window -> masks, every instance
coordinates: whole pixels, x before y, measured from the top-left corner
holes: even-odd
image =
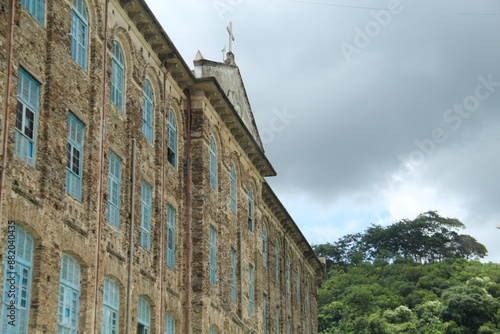
[[[150,308],[149,304],[143,297],[139,297],[138,310],[138,319],[137,334],[149,334],[150,330]]]
[[[84,126],[73,114],[69,114],[68,123],[67,161],[66,172],[66,191],[76,199],[81,200],[82,186],[83,146]]]
[[[287,334],[291,334],[291,321],[289,317],[287,319]]]
[[[107,220],[114,226],[118,228],[120,227],[120,204],[121,182],[121,160],[114,154],[110,152],[109,157],[108,187],[108,215]]]
[[[33,15],[36,20],[42,24],[43,24],[44,16],[44,0],[21,0],[22,5],[26,8],[31,15]]]
[[[173,110],[169,110],[168,127],[168,148],[167,159],[175,168],[176,166],[177,150],[177,140],[176,119]]]
[[[153,93],[151,85],[149,81],[145,79],[144,83],[143,100],[143,133],[146,138],[151,142],[153,142]]]
[[[172,316],[168,313],[165,313],[165,329],[164,334],[175,334],[175,321]]]
[[[263,259],[263,263],[264,267],[267,267],[267,231],[265,225],[262,225],[262,247]]]
[[[212,326],[210,326],[210,330],[209,333],[212,334],[218,334],[217,330]]]
[[[74,0],[73,5],[72,15],[71,30],[71,55],[74,60],[85,70],[87,69],[87,54],[88,32],[88,16],[87,11],[84,0]]]
[[[0,325],[1,327],[1,333],[5,333],[26,334],[28,330],[30,298],[30,290],[33,261],[34,242],[31,236],[22,228],[9,222],[7,238],[6,257],[4,276],[4,280],[1,317]],[[7,315],[12,311],[7,309],[12,307],[12,304],[15,308],[15,321],[16,327],[9,325],[7,319]],[[15,278],[14,288],[8,280],[11,276]],[[9,289],[15,291],[9,296]]]
[[[112,54],[112,67],[111,90],[111,99],[113,103],[117,106],[119,110],[123,110],[124,90],[124,60],[120,45],[115,41],[114,44]]]
[[[175,264],[175,209],[171,205],[167,205],[167,246],[166,244],[167,250],[167,255],[166,264],[174,270]]]
[[[265,294],[263,297],[263,305],[262,309],[263,315],[263,334],[267,334],[268,333],[267,326],[267,297]]]
[[[249,290],[249,315],[252,316],[254,315],[254,277],[253,266],[251,265],[249,265],[248,270]]]
[[[217,151],[214,139],[212,137],[210,145],[210,186],[215,190],[217,190]]]
[[[210,247],[209,251],[210,255],[210,282],[215,285],[216,283],[216,231],[214,227],[210,225]]]
[[[140,242],[141,246],[150,251],[150,241],[151,219],[151,195],[152,191],[150,186],[145,182],[143,180],[141,188],[141,214],[142,212],[141,221],[141,237]]]
[[[286,280],[287,292],[290,292],[291,290],[291,273],[290,264],[289,260],[286,260]]]
[[[232,248],[231,249],[231,297],[233,301],[236,301],[237,299],[236,283],[237,279],[236,274],[236,250]]]
[[[279,249],[277,245],[275,245],[275,275],[277,281],[279,278]]]
[[[276,330],[276,334],[279,334],[280,332],[280,314],[279,307],[276,307],[275,314],[276,325],[275,323]]]
[[[254,207],[253,192],[251,187],[249,187],[248,190],[248,228],[252,233],[254,229]]]
[[[66,254],[63,254],[60,273],[60,282],[58,308],[58,317],[57,334],[77,334],[78,330],[78,314],[80,290],[80,265],[72,257]]]
[[[236,213],[236,175],[235,168],[234,164],[231,164],[230,169],[230,207],[233,212]]]
[[[111,279],[105,276],[104,280],[103,299],[103,312],[102,319],[101,334],[118,334],[119,309],[119,289],[116,283]]]
[[[28,73],[21,69],[20,68],[19,73],[18,90],[17,94],[18,98],[16,112],[16,123],[15,154],[32,166],[35,165],[36,139],[36,128],[38,109],[40,84],[33,79]]]
[[[301,274],[297,273],[296,280],[296,295],[297,301],[300,305],[300,275]]]

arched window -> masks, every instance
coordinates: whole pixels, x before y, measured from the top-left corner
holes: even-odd
[[[171,110],[169,110],[168,123],[168,149],[167,158],[170,163],[175,167],[176,167],[177,150],[177,137],[176,120],[174,112]]]
[[[138,312],[138,317],[137,334],[149,334],[150,330],[150,308],[149,304],[143,297],[139,297]]]
[[[265,226],[263,223],[262,228],[262,247],[263,259],[263,263],[264,267],[267,267],[267,231]]]
[[[105,277],[104,279],[103,302],[103,310],[102,319],[101,334],[114,334],[118,333],[119,315],[119,289],[117,285],[111,278]]]
[[[124,90],[124,60],[121,48],[119,44],[115,40],[112,53],[112,67],[111,90],[111,99],[114,104],[121,110],[123,110]]]
[[[4,278],[1,319],[1,333],[5,333],[26,334],[28,330],[31,280],[32,272],[34,243],[33,238],[22,228],[15,224],[9,222],[7,234],[7,247]],[[12,312],[11,306],[15,306],[15,321],[16,327],[9,325],[7,316]],[[15,278],[13,287],[9,278]],[[14,290],[13,296],[9,296],[9,291]]]
[[[215,190],[217,190],[217,151],[215,142],[213,138],[212,137],[210,144],[210,186]]]
[[[275,319],[276,317],[275,321],[277,322],[275,322],[276,332],[278,334],[280,333],[280,312],[279,307],[276,307],[275,314]]]
[[[79,307],[80,285],[80,265],[72,257],[67,254],[63,254],[62,261],[61,260],[59,299],[58,304],[58,334],[76,334],[78,331],[78,315]]]
[[[153,93],[151,85],[149,81],[145,79],[144,83],[143,100],[143,133],[146,138],[151,142],[153,141],[153,114],[154,116],[153,109],[154,105],[153,101]]]
[[[248,190],[248,228],[252,233],[254,229],[254,207],[253,192],[251,187],[249,187]]]
[[[218,332],[214,326],[210,326],[210,330],[209,333],[212,334],[218,334]]]
[[[234,164],[231,164],[230,171],[230,207],[232,211],[236,213],[236,188],[237,190],[236,183],[236,175],[235,168]]]
[[[87,56],[88,34],[88,18],[87,9],[83,0],[74,0],[73,5],[72,15],[71,32],[71,55],[74,60],[85,70],[87,69]]]
[[[165,313],[165,329],[164,334],[175,334],[175,321],[172,316],[168,313]]]

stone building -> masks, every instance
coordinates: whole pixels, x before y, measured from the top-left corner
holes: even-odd
[[[276,174],[264,151],[234,55],[229,52],[226,64],[209,61],[197,54],[192,72],[143,0],[0,0],[0,121],[2,149],[0,183],[0,265],[1,292],[0,333],[303,333],[317,333],[317,287],[324,270],[308,243],[264,178]]]

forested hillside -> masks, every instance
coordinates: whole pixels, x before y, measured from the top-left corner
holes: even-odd
[[[346,236],[334,243],[313,246],[318,255],[327,258],[327,270],[320,293],[319,312],[319,332],[323,334],[390,334],[394,333],[429,334],[473,334],[500,333],[500,264],[484,263],[474,260],[486,256],[486,248],[470,236],[457,234],[456,230],[465,227],[456,219],[444,218],[432,211],[420,215],[413,220],[404,220],[387,227],[373,226],[363,233]]]

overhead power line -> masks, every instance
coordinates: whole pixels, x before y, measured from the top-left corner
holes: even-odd
[[[307,4],[314,5],[318,5],[335,7],[348,8],[360,9],[373,10],[387,10],[387,8],[371,7],[359,6],[345,5],[328,3],[311,1],[301,0],[287,0],[287,1]],[[429,14],[441,14],[464,15],[472,15],[495,16],[500,16],[500,13],[482,13],[460,12],[456,12],[434,11],[427,11],[409,10],[401,9],[402,12],[414,13]]]

